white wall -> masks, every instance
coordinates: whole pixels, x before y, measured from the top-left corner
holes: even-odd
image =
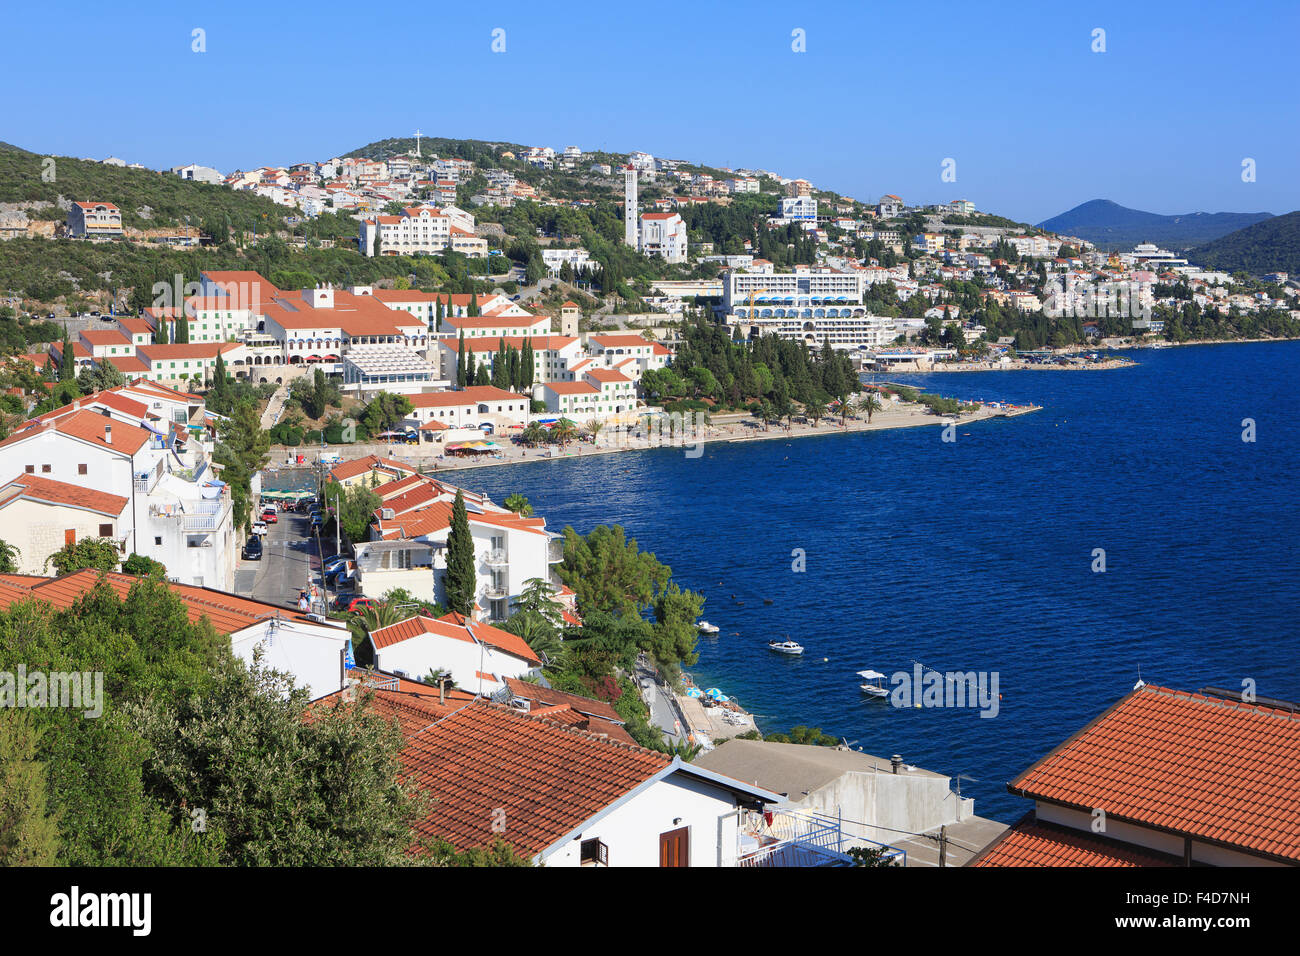
[[[268,620],[231,634],[232,653],[247,663],[252,663],[255,647],[264,647],[262,666],[292,674],[296,684],[308,689],[312,700],[343,689],[340,652],[351,638],[349,630],[320,625],[305,624],[298,622],[284,622],[272,629]]]
[[[534,665],[499,649],[453,638],[430,634],[424,634],[377,651],[375,668],[391,673],[400,671],[412,680],[420,680],[431,671],[447,670],[458,687],[474,692],[480,687],[478,672],[505,677],[521,678],[531,673]],[[495,690],[498,685],[485,678],[482,685],[486,693]]]
[[[734,795],[729,791],[677,772],[653,785],[593,824],[585,828],[579,837],[540,855],[546,866],[580,866],[582,840],[601,839],[607,846],[610,867],[659,867],[659,835],[683,827],[689,827],[689,860],[692,867],[715,867],[719,865],[719,829],[729,857],[734,856],[738,821],[735,815],[722,819],[736,808]]]

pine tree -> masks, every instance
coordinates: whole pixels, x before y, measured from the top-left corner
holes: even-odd
[[[471,535],[462,491],[458,490],[453,504],[451,526],[447,541],[447,566],[444,579],[444,591],[447,605],[451,610],[468,617],[472,613],[477,587],[475,568],[474,542]]]

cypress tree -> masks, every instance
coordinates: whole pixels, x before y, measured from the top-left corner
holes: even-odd
[[[468,355],[465,373],[465,383],[467,386],[476,384],[476,360],[474,355],[471,351]]]
[[[491,384],[496,387],[504,389],[508,383],[508,374],[509,358],[503,336],[499,341],[498,349],[493,361],[492,370],[492,379]]]
[[[468,617],[472,613],[476,592],[475,560],[473,539],[471,535],[462,491],[458,490],[453,504],[451,526],[447,541],[447,565],[444,581],[444,589],[447,606],[452,610]]]
[[[75,379],[75,357],[68,327],[65,323],[63,341],[61,346],[58,382],[63,382]]]
[[[491,385],[491,376],[486,363],[478,366],[475,377],[474,385],[481,387]]]
[[[466,352],[464,332],[462,328],[459,335],[459,347],[457,371],[457,384],[459,388],[464,388],[466,384],[467,366],[466,361]]]
[[[477,301],[477,294],[471,291],[469,298],[469,304],[467,310],[467,317],[478,317],[480,314]]]

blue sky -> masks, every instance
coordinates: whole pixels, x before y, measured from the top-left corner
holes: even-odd
[[[193,161],[222,170],[330,158],[377,139],[414,133],[622,151],[634,149],[716,165],[763,167],[865,200],[896,192],[910,203],[969,198],[982,209],[1035,223],[1095,197],[1154,212],[1289,211],[1300,207],[1300,130],[1294,50],[1300,4],[1262,2],[1229,7],[1190,3],[1060,5],[1056,4],[694,3],[618,4],[579,2],[559,4],[304,4],[235,8],[224,3],[22,3],[5,10],[6,64],[0,94],[0,139],[45,154],[122,158],[160,168]],[[206,32],[206,53],[192,52],[193,29]],[[942,162],[955,159],[956,182],[941,181]],[[1256,162],[1256,182],[1240,178],[1245,157]],[[1105,53],[1091,51],[1095,28],[1105,29]],[[495,28],[505,30],[505,53],[491,51]],[[795,29],[804,31],[806,52],[791,51]]]

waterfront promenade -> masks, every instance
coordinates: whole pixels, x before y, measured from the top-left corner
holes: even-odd
[[[423,443],[419,445],[374,443],[327,447],[327,452],[341,454],[345,461],[373,454],[393,459],[435,473],[524,462],[552,461],[674,446],[689,456],[702,444],[725,442],[731,443],[826,436],[888,429],[947,425],[951,420],[962,426],[996,417],[1014,417],[1038,410],[1038,406],[981,405],[977,410],[950,417],[937,416],[921,405],[898,402],[873,415],[871,420],[848,418],[842,425],[837,415],[817,423],[803,422],[762,425],[745,413],[717,416],[687,441],[639,437],[624,431],[602,430],[595,441],[573,441],[564,448],[557,446],[528,447],[503,440],[499,453],[471,458],[446,457],[438,443]],[[271,446],[271,465],[302,454],[313,466],[322,449],[317,446]]]

